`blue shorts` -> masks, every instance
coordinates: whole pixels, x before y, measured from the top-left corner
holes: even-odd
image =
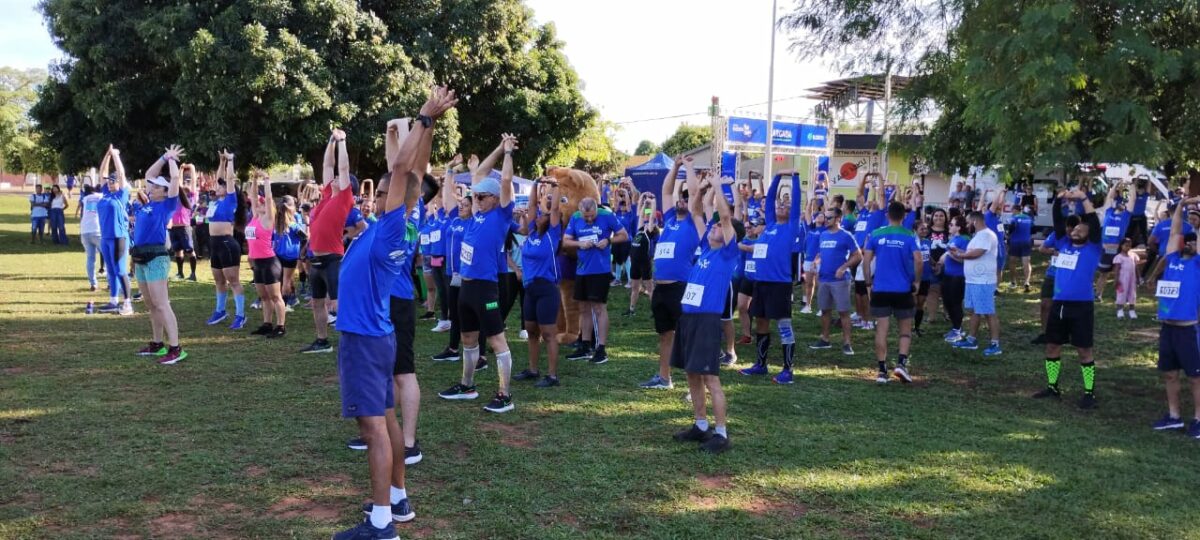
[[[995,303],[995,293],[997,289],[997,284],[977,284],[967,283],[965,288],[964,307],[976,315],[992,315],[996,314]]]
[[[535,279],[525,286],[522,310],[524,322],[535,322],[540,326],[556,325],[561,299],[558,285],[544,279]]]
[[[166,255],[162,255],[154,258],[148,263],[135,263],[135,279],[142,283],[147,283],[159,281],[165,281],[169,278],[170,264],[170,258]]]
[[[1019,258],[1030,257],[1032,253],[1032,243],[1011,243],[1008,247],[1008,255]]]
[[[997,268],[1002,269],[1006,267],[1006,264],[1008,255],[1007,251],[1006,244],[1000,243],[998,248],[997,261]]]
[[[342,331],[338,346],[338,367],[342,405],[342,416],[348,418],[359,417],[384,416],[387,409],[394,408],[393,373],[396,360],[395,333],[384,336],[368,336]]]
[[[1166,372],[1181,370],[1189,377],[1200,377],[1200,327],[1195,325],[1189,326],[1176,326],[1162,323],[1160,332],[1158,370]]]

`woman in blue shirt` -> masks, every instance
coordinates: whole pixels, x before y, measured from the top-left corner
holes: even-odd
[[[153,337],[151,342],[136,354],[143,356],[157,356],[160,365],[172,365],[188,356],[182,349],[179,341],[177,320],[170,304],[167,285],[171,262],[166,246],[168,225],[178,208],[190,204],[186,197],[180,197],[181,176],[178,161],[183,154],[182,148],[173,144],[147,171],[146,177],[148,201],[138,207],[133,233],[133,244],[131,255],[135,264],[135,275],[150,315]],[[167,180],[159,175],[164,165],[169,165],[171,180]]]
[[[962,330],[963,310],[963,304],[965,297],[965,276],[963,263],[952,258],[947,250],[942,257],[938,264],[942,268],[941,292],[945,309],[953,327],[944,337],[947,342],[956,342],[965,335]],[[953,247],[960,251],[966,251],[971,238],[966,234],[967,228],[966,218],[960,214],[950,219],[949,226],[950,239],[948,247]]]
[[[228,291],[232,290],[235,302],[235,317],[229,329],[240,330],[245,325],[245,301],[244,290],[239,275],[242,248],[234,236],[235,226],[244,225],[246,221],[244,205],[239,198],[233,153],[221,152],[219,158],[218,173],[220,177],[216,180],[215,198],[207,209],[206,219],[209,223],[210,260],[216,289],[216,304],[213,313],[205,324],[216,325],[226,319],[226,303]]]
[[[287,311],[291,311],[291,307],[299,303],[296,297],[294,276],[299,263],[300,256],[307,240],[307,235],[302,223],[298,221],[294,197],[287,195],[279,202],[275,214],[274,233],[272,239],[274,251],[283,271],[282,292]]]
[[[536,380],[540,375],[538,364],[541,343],[545,344],[548,360],[548,373],[534,385],[542,389],[559,385],[557,369],[558,363],[557,319],[560,305],[559,283],[561,274],[556,255],[562,243],[562,229],[557,186],[540,179],[534,186],[530,200],[536,203],[536,217],[524,216],[521,222],[520,233],[527,235],[521,247],[524,293],[522,317],[528,336],[529,368],[513,378],[517,380]],[[542,191],[550,193],[545,202],[538,195],[541,185],[547,186]]]
[[[99,312],[118,312],[122,315],[132,315],[133,311],[130,298],[131,288],[128,273],[128,236],[129,232],[128,211],[131,191],[127,182],[119,151],[110,145],[108,151],[101,163],[100,175],[108,181],[101,189],[102,198],[97,208],[101,232],[101,254],[108,271],[107,275],[110,298],[109,304],[100,308]],[[109,177],[108,170],[110,163],[115,169],[115,174]],[[123,304],[118,304],[118,290],[123,297]]]

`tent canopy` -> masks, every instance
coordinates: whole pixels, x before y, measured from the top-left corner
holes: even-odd
[[[671,169],[675,160],[668,155],[660,152],[645,163],[625,169],[625,176],[630,177],[634,185],[639,191],[653,193],[657,195],[661,193],[664,179]],[[681,168],[676,179],[686,179],[686,174]],[[661,210],[661,201],[656,197],[656,204]]]

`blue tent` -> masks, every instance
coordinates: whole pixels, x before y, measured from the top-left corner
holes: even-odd
[[[657,195],[661,194],[664,179],[671,169],[675,160],[665,153],[659,153],[645,163],[625,170],[625,176],[630,177],[634,185],[639,191],[653,193]],[[678,180],[686,178],[685,172],[681,169],[677,176]],[[656,204],[661,208],[661,201],[656,198]]]

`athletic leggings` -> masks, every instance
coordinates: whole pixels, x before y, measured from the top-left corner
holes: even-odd
[[[445,274],[444,268],[436,267],[433,270],[433,277],[437,293],[439,316],[439,321],[449,320],[448,315],[448,284],[449,280]]]
[[[499,281],[499,293],[501,304],[502,319],[506,321],[515,303],[520,299],[523,311],[524,287],[514,271],[500,274]]]
[[[963,306],[965,294],[965,276],[950,276],[943,274],[941,278],[941,290],[944,306],[951,321],[953,329],[961,329],[964,315]]]
[[[101,254],[107,268],[106,276],[108,283],[110,296],[115,296],[119,290],[125,299],[130,299],[127,252],[126,246],[127,238],[104,238],[101,243]]]

